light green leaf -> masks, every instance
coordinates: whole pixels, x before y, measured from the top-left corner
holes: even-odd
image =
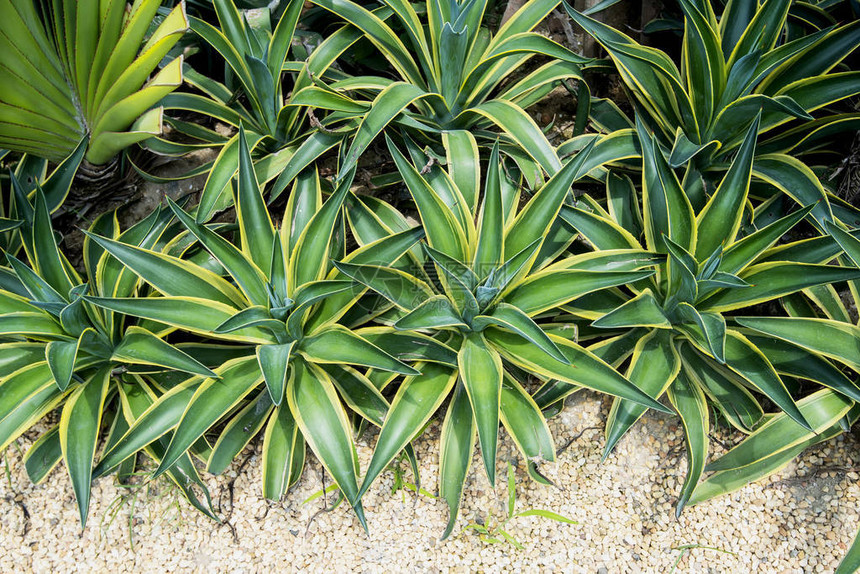
[[[470,334],[464,340],[458,355],[459,374],[467,392],[476,422],[483,461],[491,485],[495,485],[495,470],[498,435],[500,402],[503,372],[501,359],[497,352],[489,348],[482,334]]]
[[[665,315],[662,308],[650,289],[644,289],[640,294],[592,323],[592,326],[602,328],[610,328],[644,326],[667,329],[671,328],[671,323]]]
[[[274,407],[268,391],[264,390],[251,399],[240,411],[233,416],[221,432],[216,442],[213,446],[206,468],[207,472],[217,475],[223,473],[237,456],[258,433],[267,420]]]
[[[156,477],[172,466],[208,429],[232,409],[262,382],[263,376],[255,356],[233,360],[227,367],[218,370],[219,378],[208,378],[201,383],[188,403],[164,455],[154,475]]]
[[[507,303],[498,303],[490,314],[477,316],[473,322],[473,327],[478,331],[489,325],[493,325],[511,330],[525,338],[555,359],[561,362],[568,362],[566,358],[542,329],[524,312],[517,307]]]
[[[696,258],[701,261],[707,258],[719,247],[725,243],[731,243],[738,233],[748,195],[760,117],[758,114],[750,126],[740,150],[711,198],[696,218],[698,229],[695,251]]]
[[[136,326],[130,326],[121,341],[113,349],[112,360],[133,364],[154,365],[205,377],[217,377],[216,374],[193,358],[174,346],[159,338],[147,330]]]
[[[476,439],[476,427],[472,410],[465,387],[462,383],[457,383],[442,426],[440,441],[439,470],[439,494],[448,504],[449,516],[446,528],[441,538],[446,539],[452,532],[456,521],[465,481],[471,461]]]
[[[49,430],[41,435],[26,452],[23,459],[28,476],[33,483],[38,485],[46,479],[54,468],[57,466],[62,458],[62,452],[61,443],[59,435],[59,425],[55,425]]]
[[[263,488],[263,497],[272,500],[279,500],[286,492],[289,486],[298,477],[293,477],[291,471],[294,459],[300,456],[303,462],[304,450],[304,443],[292,413],[288,405],[284,404],[276,409],[270,417],[264,433],[262,462]]]
[[[583,295],[603,289],[635,282],[654,275],[654,270],[632,271],[618,271],[563,269],[552,268],[532,275],[518,285],[503,298],[505,302],[517,307],[530,317],[567,303]]]
[[[288,404],[310,447],[329,473],[334,479],[338,487],[354,509],[361,523],[365,527],[365,521],[357,484],[358,460],[352,437],[351,427],[337,394],[327,374],[322,370],[297,359],[293,363],[286,393]]]
[[[132,455],[163,436],[177,425],[185,409],[201,382],[201,377],[193,377],[172,388],[154,402],[145,407],[144,411],[138,414],[131,427],[102,457],[93,472],[94,478],[104,475]],[[124,401],[123,410],[134,411],[125,394],[121,393],[120,397]],[[222,374],[228,372],[229,364],[223,369],[218,369]]]
[[[281,405],[287,381],[289,361],[295,341],[284,344],[262,345],[256,347],[256,356],[265,380],[272,402],[277,406]]]
[[[579,524],[579,522],[573,520],[551,511],[539,509],[529,509],[518,513],[514,516],[521,517],[536,516],[568,524]]]
[[[626,376],[636,387],[658,400],[677,377],[681,363],[670,332],[659,330],[654,330],[637,342]],[[644,413],[647,409],[643,405],[615,398],[607,421],[604,457],[612,451],[619,440]]]
[[[81,339],[73,341],[52,341],[47,344],[45,348],[45,359],[51,370],[52,375],[60,391],[65,391],[71,380],[74,370],[74,366],[78,351]]]
[[[89,237],[131,270],[166,296],[182,296],[206,298],[213,301],[240,308],[244,298],[235,287],[216,274],[191,262],[161,253],[128,245],[122,242],[100,237],[84,232]]]
[[[448,395],[457,379],[457,371],[437,364],[420,364],[422,374],[408,377],[402,382],[393,400],[372,456],[359,492],[359,498],[365,493],[376,478],[423,427]]]
[[[793,344],[808,351],[842,362],[856,371],[860,373],[860,327],[847,323],[826,319],[783,317],[738,317],[734,319],[741,325]]]
[[[687,474],[679,496],[676,508],[676,517],[680,515],[693,492],[703,472],[708,453],[709,434],[709,413],[705,396],[701,389],[686,376],[685,370],[682,370],[667,390],[668,398],[681,417],[683,426],[687,451]]]
[[[404,316],[397,320],[393,327],[402,330],[414,330],[435,329],[449,327],[467,327],[458,311],[444,295],[437,295],[428,299]]]
[[[532,470],[539,460],[550,461],[555,461],[555,448],[550,431],[544,416],[533,399],[512,376],[505,372],[501,391],[500,406],[500,418],[505,428],[526,460],[530,475],[541,483],[548,484],[547,480]]]
[[[323,363],[342,363],[360,365],[408,375],[415,375],[419,372],[393,357],[381,349],[341,325],[333,325],[313,336],[303,339],[298,346],[298,351],[304,355],[309,361]]]
[[[434,295],[433,290],[425,282],[397,269],[372,265],[358,265],[342,262],[334,262],[335,267],[341,272],[375,291],[399,307],[408,311],[413,309]]]
[[[64,405],[61,415],[59,429],[61,449],[69,473],[79,510],[82,527],[86,525],[90,499],[90,487],[92,478],[93,460],[98,439],[104,404],[110,379],[110,368],[103,368],[75,390]]]
[[[726,334],[726,364],[764,394],[800,425],[806,428],[810,428],[784,384],[765,356],[745,337],[736,331],[729,329]]]
[[[645,393],[604,362],[577,344],[555,335],[548,336],[567,358],[568,364],[557,361],[518,335],[495,329],[489,329],[484,333],[487,339],[505,359],[522,368],[542,377],[558,379],[571,384],[578,385],[631,400],[644,406],[663,412],[670,412],[667,408]]]

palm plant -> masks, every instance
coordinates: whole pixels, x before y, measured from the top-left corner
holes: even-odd
[[[26,456],[27,470],[34,482],[42,481],[61,459],[66,462],[83,525],[87,522],[91,477],[97,446],[105,428],[108,446],[115,442],[141,412],[172,383],[161,375],[166,371],[209,377],[213,372],[185,352],[164,340],[165,326],[146,321],[136,321],[120,313],[98,308],[85,300],[87,293],[128,297],[139,288],[139,280],[111,259],[97,244],[87,241],[84,245],[84,260],[89,282],[82,279],[57,247],[44,194],[40,188],[35,191],[35,203],[31,205],[17,181],[13,178],[22,225],[18,229],[27,259],[32,263],[32,268],[7,251],[8,268],[0,268],[0,417],[0,450],[4,448],[55,408],[60,410],[59,423],[43,434]],[[164,240],[169,220],[159,210],[121,234],[114,213],[107,213],[95,222],[92,229],[110,235],[118,245],[154,246]],[[188,455],[182,456],[168,474],[194,506],[213,517],[211,509],[197,499],[192,487],[196,484],[209,497]],[[152,443],[145,452],[159,462],[166,444]],[[134,458],[128,460],[121,474],[127,474],[134,465]]]
[[[38,8],[34,1],[3,0],[0,4],[0,44],[4,57],[0,65],[0,147],[33,154],[58,163],[70,155],[82,140],[88,140],[85,159],[96,166],[108,162],[122,149],[160,133],[162,112],[157,106],[160,100],[182,83],[182,57],[173,59],[156,72],[159,64],[188,28],[183,3],[169,13],[151,34],[149,28],[160,5],[160,0],[136,0],[128,12],[125,0],[53,0]]]
[[[531,477],[546,483],[536,469],[536,460],[554,460],[555,450],[543,416],[519,379],[523,372],[547,379],[555,379],[618,396],[647,408],[665,409],[588,351],[536,322],[543,313],[582,295],[652,276],[650,256],[643,249],[618,251],[597,258],[566,260],[564,271],[542,271],[573,238],[558,242],[550,231],[572,183],[588,171],[588,149],[561,169],[520,210],[516,187],[507,181],[500,163],[498,145],[492,149],[485,179],[483,201],[472,210],[450,174],[435,166],[424,175],[389,141],[389,148],[421,216],[427,237],[423,248],[433,281],[422,266],[372,266],[343,261],[335,264],[339,271],[382,296],[393,308],[378,319],[393,324],[393,331],[424,333],[444,343],[450,351],[446,360],[416,364],[422,374],[406,377],[397,388],[361,488],[359,497],[450,397],[440,440],[440,492],[451,510],[444,538],[453,530],[477,432],[487,477],[494,484],[498,430],[500,419],[528,463]],[[360,208],[349,211],[356,229],[363,227]],[[474,163],[473,179],[480,179],[479,163]],[[420,150],[413,149],[414,157],[420,158]]]
[[[172,430],[172,437],[155,475],[165,472],[212,427],[218,436],[206,465],[211,472],[221,472],[265,425],[263,448],[263,494],[278,500],[303,472],[306,441],[365,524],[357,483],[358,469],[352,431],[343,402],[361,416],[378,422],[388,406],[377,389],[350,364],[410,375],[418,372],[336,321],[359,299],[352,291],[352,281],[327,279],[331,269],[330,252],[342,257],[344,236],[337,221],[352,178],[347,176],[324,204],[317,172],[304,173],[297,181],[278,230],[273,226],[254,172],[244,133],[240,129],[238,181],[235,189],[239,234],[238,247],[217,232],[217,228],[201,225],[172,201],[171,211],[205,251],[201,262],[148,249],[131,247],[105,237],[92,236],[93,241],[162,295],[148,298],[88,297],[88,301],[100,307],[152,320],[206,338],[197,351],[221,359],[212,376],[192,378],[178,385],[154,402],[102,458],[95,474],[105,473],[132,453]],[[347,255],[346,262],[384,265],[396,260],[421,237],[418,228],[389,236]],[[319,313],[322,301],[337,298],[332,312]],[[202,264],[211,256],[217,263],[215,273]],[[188,251],[186,243],[178,254]]]
[[[390,64],[397,78],[363,77],[310,86],[296,94],[294,102],[339,112],[362,113],[361,121],[346,156],[344,169],[350,169],[375,138],[392,123],[435,141],[440,131],[464,149],[476,146],[476,139],[488,148],[498,136],[487,131],[495,125],[504,132],[508,141],[504,148],[524,165],[536,166],[552,174],[562,167],[558,157],[539,127],[524,110],[540,100],[561,81],[575,79],[580,81],[580,122],[586,121],[589,97],[579,69],[587,60],[532,30],[559,4],[557,0],[530,0],[492,36],[483,23],[488,1],[428,0],[426,4],[427,26],[423,26],[416,6],[401,0],[384,1],[381,11],[395,22],[390,24],[375,13],[350,0],[318,0],[316,4],[338,16],[357,29],[378,49]],[[517,81],[505,82],[535,56],[546,56],[552,59]]]
[[[859,71],[838,71],[838,64],[860,44],[859,22],[829,27],[790,42],[780,43],[791,0],[768,0],[759,7],[757,2],[742,0],[729,2],[718,20],[709,1],[679,0],[685,19],[681,71],[663,51],[638,44],[628,36],[577,12],[566,4],[568,14],[607,50],[627,87],[638,117],[654,133],[659,146],[669,151],[669,164],[674,168],[686,166],[686,190],[694,208],[701,209],[716,186],[717,170],[740,147],[748,118],[761,111],[754,174],[757,179],[792,196],[803,195],[802,204],[823,191],[815,175],[795,157],[810,152],[820,153],[839,132],[857,130],[860,118],[856,113],[827,113],[813,120],[812,113],[860,92]],[[634,128],[633,123],[611,101],[594,102],[592,119],[598,128],[605,131]],[[821,226],[828,217],[825,203],[817,207],[815,216]],[[618,158],[628,157],[626,148],[619,147]]]
[[[697,214],[653,136],[641,123],[637,125],[643,158],[642,209],[630,179],[609,175],[605,208],[587,195],[561,210],[561,216],[597,250],[644,249],[667,255],[654,278],[627,285],[627,289],[570,303],[562,309],[614,337],[598,344],[608,361],[619,365],[629,357],[626,376],[655,399],[666,393],[683,420],[687,440],[689,471],[679,499],[678,512],[682,510],[700,477],[708,453],[709,401],[732,426],[748,434],[765,421],[763,408],[753,392],[762,394],[804,430],[813,428],[790,394],[780,373],[806,378],[856,400],[860,398],[860,388],[852,381],[819,366],[828,354],[812,346],[804,346],[802,361],[783,344],[751,335],[747,329],[770,319],[733,316],[738,310],[749,309],[790,294],[860,277],[860,269],[825,264],[842,251],[831,237],[816,238],[812,248],[806,240],[777,246],[777,241],[813,210],[811,205],[773,221],[767,203],[755,208],[749,226],[742,226],[749,196],[759,119],[754,120],[734,160],[707,204]],[[606,426],[606,454],[610,452],[622,436],[646,411],[641,405],[616,398]],[[535,394],[538,405],[545,409],[571,388],[559,381]],[[796,372],[798,361],[810,366],[801,375]]]

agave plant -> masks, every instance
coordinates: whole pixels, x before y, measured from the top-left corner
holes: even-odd
[[[40,9],[33,0],[3,0],[0,4],[0,46],[4,55],[0,70],[0,147],[33,154],[58,163],[71,154],[83,138],[87,140],[86,160],[95,165],[106,163],[124,148],[160,133],[162,112],[157,103],[182,83],[182,57],[173,59],[157,71],[159,64],[188,28],[183,3],[174,8],[150,35],[150,26],[160,5],[160,0],[136,0],[128,12],[125,0],[54,0],[44,3]]]
[[[792,2],[789,8],[784,28],[781,32],[782,42],[789,42],[809,34],[829,28],[848,18],[860,16],[860,6],[855,0],[812,0],[808,2]],[[684,28],[683,15],[672,6],[663,6],[661,17],[646,24],[643,30],[646,34],[662,31],[676,31],[679,35],[683,34]],[[750,2],[743,2],[731,8],[744,21],[749,22],[758,6]],[[711,4],[715,12],[725,11],[724,3]],[[585,10],[583,14],[590,15],[590,10]]]
[[[851,427],[860,417],[860,405],[842,395],[828,388],[824,388],[798,401],[798,407],[808,422],[811,429],[798,424],[784,413],[778,413],[769,418],[767,422],[718,459],[705,467],[706,471],[714,472],[697,486],[690,500],[689,504],[697,504],[734,491],[750,483],[764,478],[780,470],[810,446],[831,440]]]
[[[714,166],[727,161],[741,144],[748,119],[760,111],[755,178],[792,195],[803,194],[810,198],[822,190],[813,173],[794,157],[809,151],[820,152],[839,132],[857,130],[860,120],[857,113],[827,113],[814,120],[811,114],[833,103],[860,93],[860,71],[836,71],[838,64],[860,44],[860,22],[825,29],[786,43],[780,43],[791,0],[769,0],[761,4],[746,0],[729,2],[718,20],[709,1],[679,0],[685,19],[681,71],[663,51],[638,44],[628,36],[577,12],[566,4],[568,14],[609,52],[630,94],[638,116],[653,132],[660,146],[670,152],[668,162],[673,168],[687,166],[686,189],[694,208],[701,209],[716,186]],[[600,130],[633,129],[633,123],[610,101],[595,102],[592,119]],[[822,225],[826,215],[818,210],[816,217]],[[630,157],[621,152],[618,157]]]
[[[47,209],[52,213],[63,203],[69,192],[86,148],[86,143],[82,141],[69,157],[64,160],[49,173],[47,160],[27,154],[22,155],[15,164],[7,180],[9,184],[8,191],[2,192],[10,201],[0,201],[0,250],[17,255],[22,247],[21,235],[16,231],[24,222],[18,215],[19,209],[15,206],[16,190],[18,196],[25,199],[24,213],[28,213],[31,208],[29,197],[34,196],[36,188],[40,188],[45,198]],[[7,155],[8,151],[0,156]]]
[[[38,187],[33,206],[14,179],[22,225],[19,230],[29,266],[7,251],[8,268],[2,268],[0,291],[0,449],[4,449],[48,413],[59,408],[59,423],[40,437],[26,455],[26,469],[34,482],[41,482],[62,459],[66,464],[78,505],[82,525],[86,525],[94,460],[100,437],[112,445],[149,404],[171,384],[161,376],[165,372],[211,377],[212,371],[164,339],[165,326],[95,307],[83,298],[87,293],[128,297],[138,289],[139,280],[110,258],[97,244],[84,242],[84,259],[89,281],[82,279],[57,247],[44,193]],[[114,213],[104,214],[92,227],[110,236],[120,245],[153,246],[162,241],[169,218],[157,211],[121,234]],[[209,497],[188,455],[183,455],[170,470],[169,475],[193,505],[213,517],[210,507],[197,499],[192,487],[196,484]],[[152,443],[145,452],[159,462],[167,443]],[[120,474],[127,474],[134,466],[134,459],[127,460]]]
[[[165,471],[212,428],[218,436],[206,465],[211,472],[221,472],[265,425],[263,448],[263,494],[278,500],[303,470],[306,442],[331,475],[364,525],[357,482],[358,469],[351,425],[343,405],[377,423],[388,407],[380,392],[350,364],[414,376],[418,372],[336,321],[360,298],[352,290],[352,281],[327,278],[331,271],[330,252],[343,257],[343,234],[337,221],[352,179],[347,175],[324,204],[317,172],[306,173],[297,180],[278,230],[273,225],[257,181],[244,133],[240,130],[238,180],[234,190],[238,219],[238,247],[211,227],[200,224],[173,202],[169,207],[196,241],[218,263],[218,273],[190,259],[125,244],[95,235],[91,239],[162,295],[148,298],[87,297],[99,307],[152,320],[212,340],[197,349],[211,357],[222,357],[212,376],[188,379],[159,398],[106,453],[95,470],[97,475],[114,467],[132,453],[171,430],[173,434],[155,477]],[[355,264],[390,264],[408,250],[422,236],[419,228],[384,238],[344,257]],[[320,314],[321,302],[334,298],[338,302]]]
[[[690,500],[690,504],[697,504],[737,490],[753,481],[760,480],[782,469],[805,450],[814,445],[826,442],[849,430],[860,418],[860,405],[833,390],[824,388],[798,401],[798,407],[808,422],[811,429],[798,424],[784,413],[774,414],[757,430],[706,468],[714,473],[698,485]],[[860,536],[857,536],[837,569],[835,574],[852,574],[860,567]]]
[[[344,135],[327,129],[313,129],[305,107],[292,104],[291,94],[309,85],[317,78],[328,78],[330,65],[361,36],[356,31],[345,28],[333,34],[313,51],[306,61],[290,60],[290,54],[303,4],[301,0],[287,1],[276,21],[268,8],[238,10],[232,0],[214,0],[214,6],[219,24],[219,29],[198,18],[190,17],[190,28],[224,60],[227,84],[221,83],[186,66],[186,82],[200,93],[175,92],[164,99],[163,106],[168,111],[194,112],[237,129],[243,124],[249,148],[254,152],[257,173],[262,183],[279,177],[271,192],[272,199],[278,196],[301,170],[342,140]],[[215,210],[224,208],[232,199],[228,184],[237,172],[238,136],[226,137],[200,125],[168,117],[167,121],[192,144],[155,138],[146,145],[155,152],[169,154],[182,154],[202,147],[219,146],[219,154],[214,163],[201,166],[184,177],[210,171],[197,212],[197,222],[207,222]]]
[[[810,446],[827,441],[844,432],[848,432],[860,417],[860,407],[853,389],[858,387],[857,376],[860,371],[857,348],[860,343],[860,329],[852,318],[851,306],[856,310],[860,292],[857,281],[851,281],[841,295],[831,284],[813,287],[783,298],[782,303],[788,317],[736,317],[738,324],[746,328],[750,339],[764,346],[768,355],[778,355],[783,359],[776,365],[781,375],[800,379],[817,381],[830,380],[830,388],[821,389],[797,403],[812,430],[801,427],[780,412],[738,445],[704,469],[714,473],[700,483],[693,492],[690,503],[696,504],[735,490],[778,471]],[[829,229],[831,237],[845,253],[838,259],[845,265],[860,266],[860,238],[835,226]],[[860,562],[860,544],[856,540],[837,572],[854,572]],[[813,243],[796,252],[811,255]],[[850,379],[834,362],[853,371]],[[833,256],[835,250],[831,248],[825,256]]]
[[[801,291],[782,300],[789,317],[736,317],[738,324],[744,326],[749,338],[764,346],[769,356],[781,356],[782,360],[776,365],[782,376],[815,381],[811,375],[817,372],[817,380],[831,379],[830,388],[822,389],[797,402],[811,428],[802,427],[783,413],[778,413],[738,445],[706,467],[705,471],[714,472],[696,487],[690,500],[690,504],[696,504],[735,490],[778,471],[810,446],[824,442],[850,429],[860,416],[860,412],[853,389],[857,387],[856,373],[860,373],[860,363],[857,359],[856,347],[860,338],[860,330],[853,322],[846,302],[857,303],[856,287],[851,290],[845,302],[830,284]],[[833,232],[845,250],[860,260],[860,240],[842,230]],[[845,373],[834,365],[834,361],[851,369],[855,373],[849,379]]]
[[[782,302],[790,316],[750,317],[738,316],[736,320],[750,340],[756,343],[770,357],[778,357],[774,364],[783,378],[820,382],[829,381],[829,385],[797,402],[811,429],[802,427],[779,412],[733,449],[704,468],[713,474],[696,486],[689,503],[696,504],[735,490],[778,471],[808,447],[831,439],[835,436],[850,429],[860,416],[855,390],[858,386],[857,377],[860,367],[856,354],[856,347],[860,338],[860,330],[852,321],[847,305],[831,285],[822,285],[785,297]],[[860,239],[841,230],[832,230],[847,253],[853,251],[855,260],[860,259]],[[855,373],[849,377],[832,362],[845,366]],[[856,302],[856,286],[849,292],[847,301]]]
[[[535,320],[544,312],[588,293],[652,276],[646,251],[631,249],[595,259],[569,261],[562,271],[541,271],[570,242],[555,243],[549,233],[572,183],[587,171],[588,150],[557,172],[521,210],[518,206],[516,187],[505,181],[497,145],[492,150],[479,209],[471,210],[451,175],[436,166],[424,176],[389,139],[389,147],[401,175],[419,210],[427,236],[423,249],[434,281],[420,268],[362,265],[346,261],[336,263],[336,269],[385,298],[394,308],[379,319],[393,324],[392,330],[422,333],[444,343],[450,350],[446,361],[416,364],[422,374],[406,377],[398,386],[358,496],[362,496],[377,477],[450,397],[440,440],[440,493],[451,509],[444,537],[448,537],[455,524],[465,478],[474,451],[476,430],[486,473],[492,485],[495,480],[498,428],[501,421],[523,455],[534,478],[546,482],[536,470],[536,460],[554,460],[555,450],[543,416],[518,377],[522,371],[619,396],[647,408],[666,409],[617,373],[614,369],[575,343],[548,331]],[[481,178],[477,162],[473,179]]]
[[[399,80],[394,81],[386,77],[364,77],[308,87],[294,95],[294,102],[341,112],[363,112],[360,124],[347,153],[343,169],[350,169],[375,138],[391,124],[437,139],[439,131],[465,149],[476,146],[476,137],[488,148],[498,135],[486,131],[496,125],[511,139],[507,149],[524,164],[531,162],[551,174],[562,167],[553,148],[525,109],[539,101],[561,81],[572,79],[580,80],[581,128],[587,118],[589,95],[579,69],[587,60],[532,30],[559,4],[557,0],[532,0],[519,9],[493,36],[483,24],[487,0],[428,0],[424,8],[428,25],[423,25],[416,6],[401,0],[384,1],[381,12],[395,21],[390,25],[375,13],[350,0],[318,0],[316,4],[338,16],[360,31],[387,59]],[[504,81],[535,56],[546,56],[552,60],[506,86]]]
[[[754,120],[738,152],[708,203],[697,214],[655,139],[640,122],[637,126],[643,149],[641,209],[631,180],[613,175],[608,178],[605,207],[585,194],[574,206],[564,206],[560,215],[597,250],[644,249],[668,256],[654,277],[628,285],[625,289],[575,301],[563,307],[569,313],[616,337],[601,345],[622,344],[627,349],[612,360],[619,362],[630,356],[625,376],[654,398],[667,394],[683,420],[687,438],[689,470],[678,501],[678,513],[683,509],[701,475],[708,452],[709,402],[732,425],[747,434],[764,422],[764,411],[754,392],[763,395],[803,429],[812,426],[794,400],[780,373],[789,373],[818,383],[854,399],[860,399],[860,390],[854,381],[812,366],[826,363],[826,354],[813,347],[805,347],[806,362],[779,341],[753,336],[745,328],[769,319],[733,316],[737,313],[793,293],[860,277],[860,269],[824,264],[842,252],[838,244],[828,236],[781,245],[775,244],[813,209],[811,204],[773,222],[768,203],[757,207],[749,226],[742,226],[749,196],[759,119]],[[606,455],[646,410],[639,404],[616,398],[606,426]],[[553,383],[546,400],[536,396],[539,407],[546,408],[563,393],[565,383]]]

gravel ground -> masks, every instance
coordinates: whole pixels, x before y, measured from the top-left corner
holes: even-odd
[[[557,488],[530,483],[519,461],[517,509],[536,508],[554,511],[580,522],[572,526],[530,516],[509,523],[509,531],[525,548],[482,542],[473,531],[460,531],[464,525],[504,515],[505,482],[491,490],[476,457],[466,486],[467,491],[457,530],[447,542],[438,541],[448,515],[444,502],[402,491],[392,495],[393,472],[386,472],[364,499],[371,534],[365,535],[345,506],[310,519],[321,509],[322,499],[301,503],[321,488],[320,465],[311,460],[301,481],[281,504],[267,504],[259,492],[259,457],[248,448],[249,462],[209,481],[213,495],[230,521],[221,527],[191,509],[162,481],[119,506],[123,492],[109,477],[95,483],[89,525],[82,534],[66,471],[61,467],[40,487],[28,483],[18,449],[7,450],[7,476],[0,475],[0,572],[104,572],[222,571],[395,572],[668,572],[680,556],[676,572],[832,572],[857,531],[860,488],[854,468],[860,460],[857,441],[851,435],[812,449],[778,474],[731,495],[686,510],[676,521],[673,506],[686,470],[683,437],[674,419],[654,415],[635,427],[605,463],[599,462],[603,443],[601,425],[608,404],[591,394],[571,399],[565,411],[550,422],[559,447],[574,439],[553,464],[541,467]],[[425,487],[436,490],[438,427],[416,443]],[[506,437],[500,449],[500,460],[518,458]],[[372,450],[366,442],[358,446],[363,467],[367,465]],[[226,484],[233,479],[235,488],[232,514]],[[111,505],[119,509],[113,522],[103,518]],[[693,544],[721,549],[696,548],[684,552],[677,547]],[[25,520],[21,502],[25,505],[30,519]]]

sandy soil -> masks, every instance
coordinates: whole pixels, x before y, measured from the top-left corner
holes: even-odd
[[[166,483],[158,482],[131,495],[108,477],[95,483],[89,527],[82,533],[66,471],[60,466],[42,486],[30,485],[20,458],[30,444],[23,440],[6,452],[7,476],[0,475],[0,571],[69,572],[73,571],[150,572],[297,572],[669,572],[677,560],[676,572],[832,572],[852,540],[858,525],[858,441],[849,435],[812,449],[776,475],[736,493],[689,509],[676,521],[673,506],[686,471],[683,438],[674,419],[653,415],[640,422],[621,442],[615,454],[601,464],[602,429],[608,404],[592,394],[576,397],[550,424],[559,447],[574,439],[553,464],[541,468],[556,484],[556,488],[530,483],[510,441],[505,437],[500,452],[500,477],[506,460],[519,462],[517,509],[536,508],[554,511],[579,522],[574,526],[532,517],[514,519],[507,529],[525,548],[483,542],[473,530],[463,531],[462,526],[504,516],[505,488],[501,483],[491,490],[476,458],[467,483],[466,497],[455,534],[447,541],[438,541],[448,515],[444,502],[404,491],[391,494],[394,472],[386,471],[364,499],[371,533],[364,534],[351,512],[343,506],[310,520],[322,508],[322,498],[302,503],[321,488],[320,466],[312,458],[301,481],[281,503],[269,503],[259,495],[259,457],[251,446],[225,475],[208,479],[213,495],[228,521],[221,526],[190,509]],[[434,426],[415,446],[421,462],[422,485],[432,492],[436,489],[438,427]],[[368,464],[373,436],[358,445],[362,465]],[[227,483],[234,481],[234,500],[231,508]],[[686,544],[718,548],[681,550]]]

